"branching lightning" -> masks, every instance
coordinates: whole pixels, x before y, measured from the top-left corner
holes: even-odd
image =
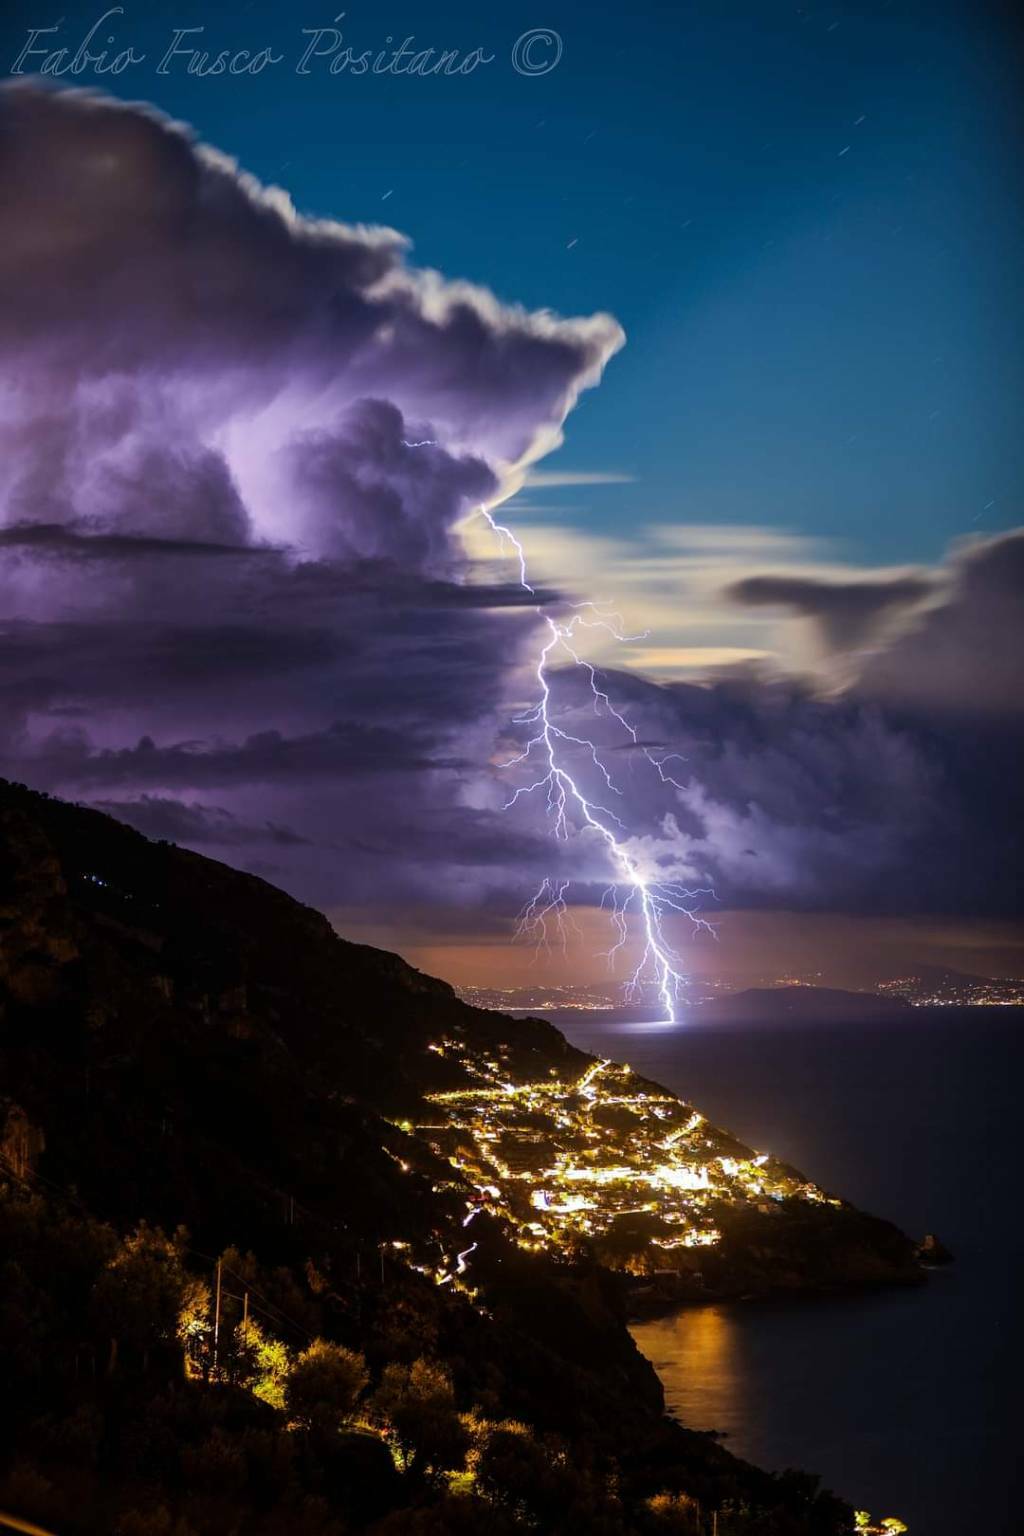
[[[569,618],[556,617],[538,602],[536,612],[548,631],[536,661],[537,702],[514,721],[536,729],[524,749],[500,766],[535,768],[537,777],[514,790],[505,809],[536,793],[543,793],[557,840],[568,840],[573,830],[592,831],[602,842],[614,875],[602,898],[601,907],[609,907],[615,940],[605,955],[610,966],[629,944],[629,916],[639,915],[644,948],[624,989],[628,1000],[635,999],[649,980],[655,985],[668,1022],[676,1022],[678,1000],[687,980],[680,958],[665,935],[665,924],[674,914],[686,917],[698,930],[715,931],[696,909],[701,899],[715,895],[711,888],[691,889],[645,872],[622,820],[610,807],[589,797],[567,766],[574,748],[588,756],[610,796],[622,796],[594,740],[573,734],[555,722],[549,672],[555,660],[565,660],[587,674],[596,716],[603,713],[620,727],[664,785],[684,788],[665,765],[683,760],[676,753],[657,758],[599,683],[595,666],[579,654],[579,631],[600,628],[621,642],[643,637],[623,635],[620,618],[603,603],[587,601],[569,606]],[[546,878],[520,914],[517,936],[531,938],[540,948],[549,949],[552,930],[565,950],[568,927],[574,926],[567,898],[570,881]],[[480,513],[503,546],[510,549],[518,565],[520,585],[532,597],[538,596],[529,579],[525,550],[513,530],[482,506]],[[437,445],[435,440],[402,441],[409,450]]]
[[[602,906],[609,905],[616,940],[606,953],[610,965],[629,942],[628,917],[638,914],[645,944],[626,986],[627,999],[634,999],[648,979],[654,982],[668,1021],[676,1022],[678,1001],[686,980],[681,960],[666,937],[665,924],[672,915],[683,915],[697,928],[714,931],[696,909],[701,898],[714,894],[708,889],[689,889],[674,880],[660,880],[644,870],[620,816],[607,805],[590,798],[567,766],[574,749],[588,756],[604,785],[603,799],[621,794],[593,739],[571,733],[555,721],[549,673],[554,662],[564,660],[587,673],[595,714],[604,714],[618,724],[664,785],[682,788],[665,765],[681,760],[676,753],[658,757],[640,740],[637,730],[612,703],[607,690],[601,687],[594,666],[579,654],[579,631],[601,628],[622,642],[635,637],[623,636],[616,614],[604,612],[605,604],[586,602],[571,606],[569,618],[556,617],[539,604],[536,610],[547,631],[536,662],[537,702],[515,719],[534,730],[523,750],[500,766],[535,768],[535,778],[514,790],[505,808],[532,794],[543,793],[556,838],[566,841],[575,827],[595,834],[602,841],[615,877],[602,898]],[[547,949],[552,929],[564,948],[571,915],[566,896],[570,882],[546,879],[520,915],[518,933]],[[524,549],[513,531],[484,508],[480,511],[496,536],[515,553],[522,587],[533,596]]]

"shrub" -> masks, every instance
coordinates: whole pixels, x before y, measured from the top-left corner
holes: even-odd
[[[350,1418],[369,1379],[364,1356],[323,1339],[317,1339],[291,1363],[284,1384],[284,1400],[286,1409],[295,1420],[307,1428],[337,1429]]]

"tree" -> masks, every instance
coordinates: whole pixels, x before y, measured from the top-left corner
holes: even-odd
[[[212,1364],[212,1350],[211,1291],[205,1281],[195,1276],[186,1276],[182,1287],[176,1332],[184,1351],[186,1374],[208,1380]]]
[[[409,1366],[393,1363],[386,1367],[379,1387],[373,1398],[373,1411],[400,1450],[406,1470],[430,1478],[463,1466],[470,1441],[469,1433],[458,1414],[450,1375],[442,1365],[422,1357]]]
[[[285,1409],[287,1382],[294,1363],[290,1351],[282,1341],[265,1333],[257,1322],[250,1317],[243,1331],[240,1324],[236,1332],[239,1342],[239,1355],[243,1368],[242,1382],[254,1395],[274,1408]]]
[[[364,1356],[323,1339],[316,1340],[292,1362],[284,1383],[284,1403],[289,1414],[306,1428],[336,1429],[352,1416],[355,1406],[369,1379]]]
[[[160,1229],[142,1222],[134,1233],[125,1237],[97,1281],[93,1296],[93,1309],[96,1320],[111,1339],[108,1373],[112,1373],[116,1365],[119,1345],[122,1341],[141,1355],[143,1370],[148,1367],[150,1349],[171,1342],[177,1337],[186,1283],[179,1246]]]
[[[671,1533],[699,1533],[701,1529],[701,1511],[699,1501],[684,1493],[672,1493],[664,1492],[647,1500],[647,1508],[654,1519],[657,1531],[667,1536]]]
[[[561,1517],[577,1503],[585,1500],[590,1491],[567,1463],[564,1454],[550,1454],[546,1447],[533,1438],[526,1426],[515,1421],[487,1426],[475,1460],[476,1486],[495,1504],[506,1509],[518,1519],[547,1530],[559,1529]],[[591,1528],[580,1521],[579,1529]]]

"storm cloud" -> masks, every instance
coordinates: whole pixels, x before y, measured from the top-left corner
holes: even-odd
[[[544,875],[576,880],[583,900],[598,902],[609,875],[599,839],[551,840],[540,795],[505,808],[518,774],[499,767],[524,746],[539,603],[561,601],[557,592],[526,593],[504,566],[471,562],[459,530],[559,442],[566,416],[624,340],[609,315],[566,320],[502,303],[485,290],[414,267],[401,234],[302,217],[282,190],[265,187],[153,110],[22,84],[0,90],[0,193],[6,213],[0,277],[0,772],[102,806],[145,830],[261,870],[318,905],[395,912],[442,902],[478,924],[505,923]],[[961,549],[944,569],[847,583],[753,572],[732,590],[736,605],[779,604],[817,623],[827,651],[864,654],[842,697],[821,698],[810,682],[739,674],[695,684],[657,684],[627,672],[599,673],[599,683],[653,754],[677,759],[667,783],[612,714],[595,705],[585,668],[556,675],[553,704],[567,730],[593,734],[615,774],[614,806],[638,859],[716,891],[728,905],[914,910],[1006,909],[1012,895],[993,862],[1005,858],[1004,816],[1020,701],[1010,659],[1022,635],[1019,538]],[[581,782],[602,783],[590,753],[570,748]]]
[[[916,609],[933,592],[933,585],[923,573],[852,581],[828,580],[802,575],[753,575],[727,587],[727,595],[744,606],[782,607],[814,621],[825,652],[831,654],[854,651],[883,640],[894,619],[898,621]]]
[[[985,731],[985,718],[1001,717],[1008,722],[1019,716],[1024,702],[1021,661],[1024,651],[1024,529],[993,538],[970,540],[955,548],[944,576],[943,600],[923,610],[897,642],[865,662],[858,684],[860,691],[904,711],[936,717],[967,716],[976,721],[975,729]]]
[[[469,568],[457,527],[559,441],[564,417],[624,339],[610,316],[568,320],[503,304],[487,291],[410,265],[407,240],[395,231],[302,218],[283,191],[265,187],[156,112],[88,94],[20,84],[0,90],[0,188],[7,220],[0,260],[0,551],[0,749],[7,774],[107,805],[159,834],[236,851],[259,839],[294,848],[342,846],[357,827],[367,868],[324,857],[292,881],[321,901],[438,881],[437,848],[399,835],[412,778],[425,827],[467,811],[465,778],[482,761],[536,619],[521,589]],[[286,840],[264,830],[289,826],[292,808],[307,827]]]
[[[1011,915],[1019,911],[1023,815],[1024,699],[1019,660],[1024,651],[1024,530],[958,543],[943,564],[911,576],[845,583],[823,578],[766,575],[745,580],[731,590],[737,601],[783,601],[840,626],[832,644],[856,651],[856,667],[842,692],[820,690],[814,677],[792,678],[743,668],[704,687],[675,683],[653,688],[616,679],[616,694],[635,697],[633,720],[642,720],[644,735],[683,755],[678,801],[651,840],[664,868],[709,874],[726,904],[737,906],[788,906],[866,912],[939,912]]]

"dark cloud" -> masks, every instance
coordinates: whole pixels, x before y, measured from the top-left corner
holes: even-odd
[[[896,643],[866,663],[858,683],[858,691],[902,709],[938,717],[961,714],[1019,716],[1024,704],[1021,658],[1024,654],[1024,530],[1016,530],[1004,535],[972,540],[955,549],[949,567],[943,600],[925,611]]]
[[[758,575],[745,578],[726,589],[726,595],[746,606],[769,606],[787,609],[815,621],[825,653],[842,653],[858,649],[881,639],[892,620],[904,616],[922,603],[933,592],[933,584],[924,574],[840,581],[793,575]]]
[[[169,690],[186,684],[201,690],[248,677],[265,677],[328,664],[345,648],[346,640],[324,626],[306,625],[265,627],[255,624],[207,623],[170,625],[134,619],[97,626],[82,620],[35,624],[21,620],[2,627],[3,646],[0,650],[0,678],[39,679],[79,700],[115,697],[121,702],[148,697],[156,685]]]
[[[193,802],[183,802],[160,796],[143,795],[131,800],[98,800],[93,802],[98,808],[131,825],[151,838],[195,846],[214,845],[219,848],[236,848],[256,844],[269,844],[287,848],[305,845],[309,842],[289,828],[271,822],[255,825],[244,822],[224,807]]]
[[[874,634],[858,673],[840,696],[818,697],[810,683],[751,675],[700,687],[677,684],[660,688],[617,677],[614,692],[645,739],[663,744],[686,760],[672,770],[686,786],[651,839],[682,868],[709,873],[725,905],[790,906],[864,912],[1018,913],[1024,818],[1024,695],[1018,658],[1024,653],[1024,530],[956,547],[945,564],[913,581],[866,583],[869,596],[848,627],[847,586],[768,576],[743,582],[740,597],[789,602],[819,615],[835,597],[842,630],[833,643],[861,647]],[[874,627],[887,614],[901,620],[885,642]]]
[[[401,550],[403,566],[431,572],[455,563],[450,537],[452,519],[493,497],[499,486],[496,475],[480,458],[447,453],[436,443],[425,441],[414,446],[406,439],[402,414],[389,402],[369,399],[357,403],[336,427],[315,429],[298,435],[287,450],[296,500],[304,513],[294,535],[299,544],[316,546],[328,556],[350,562],[386,558]]]
[[[84,732],[72,728],[59,731],[44,740],[31,760],[34,780],[42,785],[83,786],[91,784],[225,787],[286,781],[311,785],[323,778],[335,780],[344,775],[372,775],[376,778],[425,770],[441,771],[466,766],[459,759],[430,756],[430,744],[404,732],[342,721],[318,732],[289,737],[274,729],[257,732],[237,744],[190,740],[157,746],[151,737],[143,736],[133,747],[95,748]]]
[[[641,752],[629,743],[612,760],[621,793],[610,806],[636,834],[630,846],[651,877],[714,887],[718,901],[709,906],[882,914],[940,913],[1006,916],[1020,911],[1019,878],[1024,802],[1019,766],[1024,748],[1024,721],[997,715],[971,722],[893,707],[852,691],[841,697],[819,698],[808,683],[751,677],[705,684],[656,685],[622,674],[603,674],[601,681],[655,755],[675,754],[669,767],[682,788],[661,785]],[[592,728],[593,710],[578,680],[562,677],[558,691],[560,722],[570,732]],[[592,863],[576,855],[596,899],[607,880],[599,849],[591,848]],[[601,782],[580,751],[573,769],[597,799]],[[605,740],[622,746],[622,732],[607,722]]]
[[[39,558],[48,555],[55,560],[101,560],[141,558],[153,559],[161,555],[196,556],[205,559],[219,555],[251,559],[275,554],[279,551],[243,544],[221,544],[213,540],[176,539],[130,534],[95,533],[85,524],[13,523],[0,529],[0,547],[14,552],[23,551]]]

